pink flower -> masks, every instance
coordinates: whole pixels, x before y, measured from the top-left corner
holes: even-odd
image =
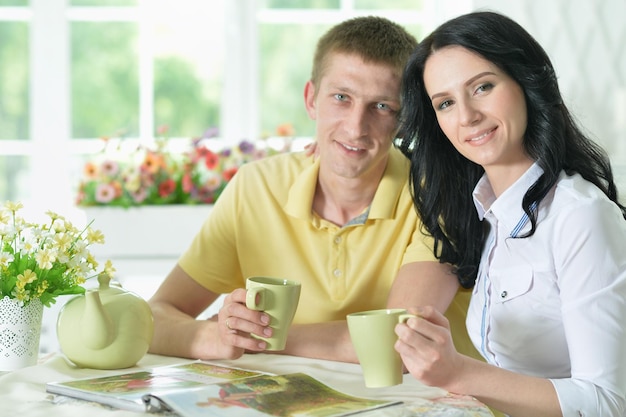
[[[145,188],[139,188],[139,189],[131,193],[134,202],[140,204],[144,202],[144,201],[147,197],[148,196]]]
[[[208,177],[204,183],[202,188],[203,188],[211,192],[212,192],[218,189],[222,182],[222,181],[219,175],[215,174],[213,174]]]
[[[192,178],[189,172],[187,172],[183,175],[182,180],[182,188],[185,193],[190,193],[194,187],[193,179]]]
[[[104,175],[111,177],[116,176],[119,171],[119,166],[117,162],[112,160],[106,160],[101,164],[100,169],[101,173]]]
[[[100,203],[108,203],[112,201],[116,196],[116,188],[111,184],[98,184],[95,195],[95,200]]]

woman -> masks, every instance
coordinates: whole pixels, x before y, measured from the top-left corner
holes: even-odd
[[[441,262],[453,264],[462,286],[474,288],[466,322],[471,339],[489,363],[474,360],[455,352],[444,316],[432,308],[414,309],[421,316],[395,328],[399,338],[396,347],[411,374],[426,383],[473,396],[510,416],[626,416],[626,257],[626,208],[619,203],[607,154],[581,132],[563,102],[554,69],[545,51],[523,28],[505,16],[489,12],[475,12],[444,23],[418,45],[404,70],[403,119],[404,138],[417,138],[411,157],[411,178],[415,205],[429,233],[436,238],[435,252]]]

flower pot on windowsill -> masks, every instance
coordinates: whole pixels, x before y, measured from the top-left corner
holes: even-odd
[[[149,205],[126,208],[105,206],[87,207],[83,208],[87,223],[93,220],[92,228],[102,231],[105,237],[105,243],[93,252],[99,257],[117,259],[130,259],[139,258],[152,259],[178,257],[185,251],[209,214],[213,206],[209,205]]]

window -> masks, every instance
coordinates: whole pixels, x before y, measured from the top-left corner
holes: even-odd
[[[72,138],[92,138],[101,136],[120,135],[132,137],[151,137],[159,125],[168,125],[173,136],[198,136],[209,126],[218,126],[224,62],[223,57],[223,8],[219,2],[153,0],[140,3],[138,7],[113,8],[87,7],[70,9],[71,15],[72,133]],[[74,3],[85,3],[85,0],[75,0]],[[92,1],[86,3],[111,3]]]
[[[66,211],[72,206],[76,183],[85,156],[102,148],[100,137],[125,137],[146,140],[153,139],[160,125],[168,125],[170,137],[187,138],[201,136],[206,129],[219,127],[221,137],[234,140],[274,135],[277,125],[290,123],[298,136],[312,137],[314,126],[307,116],[302,103],[302,90],[309,76],[313,50],[320,35],[333,24],[358,14],[380,14],[402,23],[417,36],[432,28],[433,11],[427,7],[431,2],[418,0],[312,0],[296,2],[281,0],[178,0],[18,0],[0,0],[0,87],[3,91],[0,100],[0,194],[6,199],[32,202],[34,206]]]

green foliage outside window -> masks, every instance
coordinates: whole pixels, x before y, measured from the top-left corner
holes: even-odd
[[[219,125],[221,90],[220,80],[213,80],[205,86],[202,81],[195,73],[191,64],[178,57],[172,56],[155,60],[155,78],[154,82],[155,88],[154,94],[155,100],[155,121],[160,125],[167,125],[172,135],[178,137],[196,137],[202,134],[209,127]]]
[[[71,22],[70,26],[71,44],[71,74],[72,138],[91,138],[109,135],[137,136],[139,132],[139,89],[138,28],[134,22]],[[304,84],[309,79],[313,51],[318,38],[331,24],[324,25],[316,24],[261,24],[259,28],[259,48],[260,62],[259,87],[260,93],[259,108],[262,134],[272,135],[274,127],[288,122],[293,125],[298,136],[314,136],[314,124],[308,117],[304,108],[302,96]],[[221,100],[221,74],[208,81],[198,74],[192,63],[177,55],[161,56],[154,59],[154,126],[169,125],[172,136],[197,136],[210,126],[218,126]],[[0,49],[0,87],[3,92],[0,102],[0,138],[28,138],[28,23],[0,23],[0,35],[3,45]],[[355,7],[363,9],[406,8],[421,7],[421,0],[356,0]],[[69,4],[77,6],[115,6],[136,5],[136,0],[71,0]],[[299,8],[336,10],[340,5],[339,0],[310,0],[297,3]],[[292,0],[266,0],[263,7],[277,9],[294,7]],[[418,26],[408,29],[414,33],[420,32]],[[20,0],[0,0],[12,4]]]
[[[28,56],[29,51],[28,44],[28,25],[21,22],[0,22],[0,139],[29,139],[28,94],[29,61]]]
[[[72,138],[94,138],[104,136],[124,136],[137,137],[139,133],[139,64],[137,47],[138,33],[136,23],[112,23],[77,22],[72,24]],[[221,80],[203,81],[191,63],[176,55],[167,55],[154,58],[154,119],[156,125],[168,125],[173,137],[191,137],[201,135],[209,126],[218,126],[221,88]]]
[[[137,44],[138,30],[134,23],[113,23],[76,22],[71,24],[71,43],[72,133],[72,138],[93,138],[105,135],[113,135],[121,131],[134,136],[138,135],[139,95]]]
[[[261,56],[260,61],[260,97],[259,108],[262,132],[269,134],[274,134],[272,129],[284,123],[291,123],[297,136],[314,136],[314,123],[309,118],[304,106],[303,92],[305,84],[310,77],[314,50],[319,36],[328,29],[329,25],[261,25],[259,35]]]
[[[24,6],[28,5],[28,0],[0,0],[0,6]]]

